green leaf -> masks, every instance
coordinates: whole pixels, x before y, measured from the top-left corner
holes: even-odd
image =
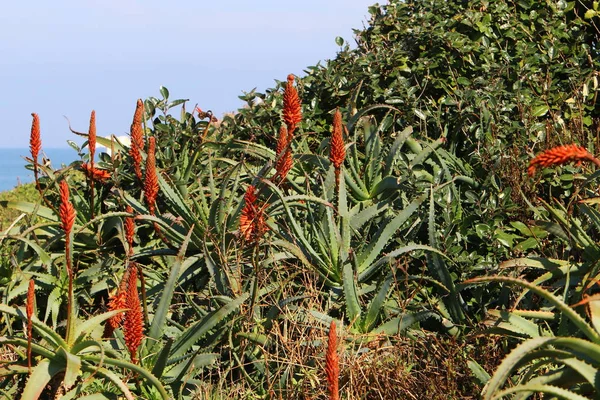
[[[432,318],[439,320],[441,319],[439,315],[431,311],[420,311],[422,312],[408,313],[386,322],[378,327],[373,332],[374,334],[397,335],[402,334],[413,325],[427,319]]]
[[[540,117],[545,115],[549,110],[548,106],[546,105],[542,105],[535,107],[532,111],[532,116],[535,117]]]
[[[600,342],[600,335],[576,312],[559,298],[546,290],[542,288],[524,280],[514,278],[497,276],[490,277],[481,277],[468,280],[462,283],[465,285],[480,284],[488,282],[500,282],[517,285],[528,289],[534,293],[542,297],[557,308],[567,318],[572,321],[577,328],[586,336],[591,340],[595,342]]]
[[[37,400],[44,390],[51,378],[64,369],[64,364],[57,360],[50,360],[44,359],[38,363],[38,365],[33,368],[21,395],[21,400]]]
[[[0,207],[10,208],[24,212],[30,214],[34,214],[50,221],[58,222],[58,218],[52,210],[44,206],[34,203],[27,202],[23,201],[0,201]]]
[[[238,308],[249,297],[249,293],[245,293],[225,304],[219,309],[208,314],[203,318],[195,323],[184,331],[176,340],[173,345],[171,357],[176,358],[181,356],[191,349],[194,344],[212,329],[225,320],[227,316]]]
[[[474,377],[478,380],[481,385],[485,385],[491,378],[491,376],[485,371],[481,365],[474,360],[469,360],[468,362],[467,360],[467,365],[471,371]]]
[[[170,353],[173,341],[174,340],[169,338],[163,344],[157,357],[152,370],[152,374],[159,379],[161,378],[163,374],[168,361],[168,357]]]
[[[382,283],[377,294],[373,299],[370,304],[366,315],[364,321],[364,332],[370,332],[373,328],[382,309],[392,284],[394,276],[391,273]]]
[[[343,286],[346,305],[347,316],[352,326],[360,326],[360,322],[361,310],[357,293],[356,283],[353,270],[351,264],[346,264],[343,268]]]
[[[63,379],[65,387],[70,387],[74,385],[80,373],[81,369],[81,359],[76,355],[69,352],[62,348],[57,351],[57,354],[63,357],[66,361],[66,365],[64,377]]]
[[[376,258],[386,245],[392,238],[396,232],[414,213],[426,198],[425,193],[415,199],[403,210],[385,226],[385,227],[366,249],[358,255],[358,270],[359,274],[363,273],[371,264]]]
[[[165,101],[166,100],[167,100],[169,96],[169,92],[167,88],[163,86],[160,86],[159,90]]]
[[[338,36],[338,37],[335,38],[335,42],[338,46],[342,47],[344,43],[344,39],[343,38]]]
[[[192,234],[193,227],[189,231],[187,236],[182,244],[173,264],[168,279],[160,296],[159,305],[155,311],[151,326],[148,335],[149,338],[156,340],[156,343],[160,343],[160,339],[164,326],[166,322],[167,316],[177,282],[179,278],[180,271],[190,238]]]

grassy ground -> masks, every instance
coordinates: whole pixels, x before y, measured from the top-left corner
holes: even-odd
[[[9,191],[0,192],[0,202],[5,201],[21,201],[34,202],[39,199],[39,195],[33,183],[20,185]],[[2,207],[0,204],[0,231],[4,230],[21,214],[18,210]]]

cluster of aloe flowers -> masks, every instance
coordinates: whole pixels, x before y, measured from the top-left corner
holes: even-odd
[[[87,137],[88,159],[75,165],[87,180],[89,203],[88,211],[78,211],[72,202],[68,178],[71,167],[55,175],[46,173],[47,179],[41,180],[44,173],[38,161],[42,146],[40,130],[40,120],[37,114],[33,114],[30,142],[31,157],[36,187],[46,203],[58,216],[65,239],[65,270],[68,277],[67,304],[66,340],[77,348],[82,336],[74,337],[79,320],[74,287],[79,272],[73,264],[74,237],[81,226],[75,222],[79,216],[79,223],[99,221],[106,217],[102,214],[103,201],[98,191],[119,187],[117,180],[122,171],[110,171],[110,164],[95,163],[97,142],[96,125],[96,113],[92,110]],[[134,240],[136,233],[136,217],[140,212],[140,202],[135,209],[128,203],[120,213],[126,247],[124,266],[120,273],[120,283],[113,288],[106,304],[107,312],[100,317],[104,325],[103,338],[110,339],[120,329],[131,360],[127,367],[143,375],[163,393],[164,389],[142,369],[135,369],[132,365],[140,364],[139,350],[147,333],[145,323],[149,320],[140,298],[146,299],[143,267],[135,261]],[[131,175],[140,189],[139,198],[145,206],[146,215],[141,218],[150,221],[158,238],[168,246],[170,242],[162,233],[158,222],[160,217],[159,204],[160,189],[156,155],[157,138],[144,134],[144,101],[138,100],[130,130],[130,143],[128,151],[120,154],[129,157]],[[302,120],[302,108],[301,101],[294,83],[294,75],[289,75],[283,93],[283,120],[275,146],[274,172],[267,183],[282,188],[287,187],[288,176],[294,165],[294,142]],[[261,200],[261,179],[246,187],[238,223],[238,235],[242,242],[253,245],[255,251],[268,229],[266,210],[269,206],[269,199]],[[329,158],[335,170],[336,187],[340,186],[340,177],[346,154],[341,112],[337,109],[334,114]],[[332,399],[338,399],[339,366],[335,323],[332,322],[329,332],[329,345],[326,354],[326,375]],[[32,278],[28,288],[26,305],[27,331],[27,365],[31,372],[32,364],[33,331],[36,278]],[[47,193],[55,182],[58,188],[58,207],[55,208]],[[215,120],[210,112],[206,113],[198,109],[198,116]],[[127,397],[128,391],[123,385],[119,385]],[[205,140],[206,130],[201,140]],[[138,285],[142,291],[140,296]]]

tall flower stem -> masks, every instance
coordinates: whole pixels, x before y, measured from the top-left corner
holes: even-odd
[[[70,200],[69,187],[66,181],[60,181],[60,197],[61,203],[59,209],[59,214],[61,222],[61,227],[65,234],[65,246],[66,268],[68,276],[68,290],[67,313],[67,343],[71,343],[74,328],[73,324],[74,316],[74,305],[73,284],[74,274],[72,266],[72,236],[73,234],[72,229],[74,224],[76,213],[74,208]]]
[[[138,98],[136,108],[130,130],[131,145],[130,148],[130,154],[132,158],[134,167],[134,171],[138,179],[142,181],[143,178],[141,166],[142,160],[141,152],[144,147],[144,140],[142,123],[144,108],[143,101]]]
[[[335,169],[335,176],[336,190],[339,195],[339,184],[342,166],[346,156],[342,130],[342,118],[339,109],[337,109],[334,115],[332,133],[330,141],[330,155],[329,159]]]
[[[328,335],[328,343],[326,355],[326,377],[328,382],[329,396],[329,400],[339,400],[339,377],[340,373],[339,366],[339,357],[337,351],[337,334],[335,322],[332,319]]]
[[[32,158],[33,166],[34,177],[36,185],[38,191],[42,196],[42,191],[39,183],[38,176],[38,161],[39,153],[41,149],[41,138],[39,121],[39,117],[37,113],[32,113],[33,120],[32,123],[30,139],[30,150]]]
[[[90,161],[90,171],[94,172],[94,162],[96,143],[96,134],[95,111],[92,109],[88,134],[88,145]],[[91,219],[95,218],[94,217],[94,177],[93,173],[88,177],[90,185],[90,207]]]
[[[39,164],[38,160],[42,145],[41,138],[39,116],[35,113],[31,113],[33,118],[32,123],[30,138],[30,151],[32,158],[34,176],[36,188],[47,207],[51,209],[56,212],[56,209],[44,194],[39,181]]]

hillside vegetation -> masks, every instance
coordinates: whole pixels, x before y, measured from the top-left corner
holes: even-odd
[[[91,115],[87,141],[76,151],[84,156],[63,170],[52,170],[37,163],[44,123],[34,115],[31,130],[31,164],[40,198],[0,200],[0,206],[28,215],[1,232],[2,301],[0,387],[7,398],[115,398],[174,399],[215,398],[353,399],[584,398],[600,395],[600,319],[597,290],[600,223],[595,152],[600,143],[598,2],[391,0],[388,5],[370,7],[368,28],[356,31],[356,49],[337,38],[340,50],[335,59],[307,68],[305,76],[288,76],[264,93],[253,91],[240,96],[246,106],[218,121],[210,112],[190,109],[161,86],[160,97],[137,101],[128,146],[96,136],[94,111]],[[96,144],[112,148],[112,154],[96,154]]]

